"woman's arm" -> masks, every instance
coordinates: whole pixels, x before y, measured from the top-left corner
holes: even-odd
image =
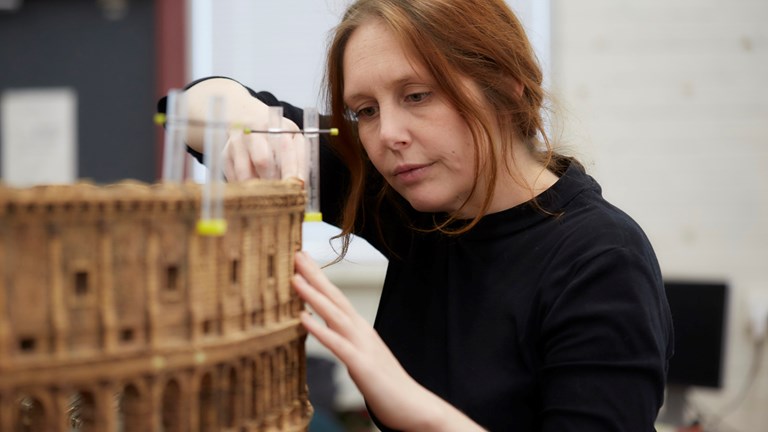
[[[208,101],[211,95],[223,95],[227,102],[228,118],[234,122],[262,123],[266,125],[269,106],[283,106],[285,127],[293,129],[302,126],[303,118],[303,110],[280,100],[268,92],[257,92],[228,77],[214,76],[193,81],[185,87],[189,105],[189,117],[195,120],[205,120]],[[348,172],[345,166],[332,149],[328,137],[321,134],[320,165],[321,176],[320,187],[321,209],[325,221],[338,227],[341,219],[342,202],[347,190]],[[225,166],[227,178],[231,180],[243,180],[259,176],[264,169],[260,164],[265,160],[259,154],[264,152],[267,146],[264,135],[249,135],[233,134],[227,145],[225,157],[226,161]],[[203,162],[204,127],[196,126],[189,129],[187,137],[188,150],[199,162]],[[333,126],[329,117],[321,115],[320,122],[321,128],[329,128]],[[158,112],[166,113],[166,98],[162,98],[158,103]],[[285,168],[282,177],[292,177],[291,171]]]
[[[196,82],[186,89],[188,116],[191,121],[187,129],[187,143],[190,148],[203,154],[204,127],[193,122],[204,122],[207,118],[208,101],[213,96],[219,96],[224,98],[228,122],[233,123],[251,124],[253,122],[262,122],[266,123],[268,114],[268,106],[258,99],[253,97],[246,88],[236,81],[227,78],[216,77]]]
[[[297,177],[302,179],[306,178],[305,150],[307,146],[301,134],[289,135],[285,134],[272,137],[262,134],[244,134],[242,129],[230,128],[224,152],[224,175],[231,181],[239,181],[255,178],[284,178]],[[207,119],[208,103],[213,96],[222,97],[225,102],[225,121],[233,125],[239,124],[252,129],[266,130],[269,126],[269,107],[249,90],[237,81],[221,77],[215,77],[194,83],[186,89],[188,117],[190,120],[186,138],[188,146],[195,152],[202,153],[205,136],[205,127],[200,125]],[[283,117],[282,129],[299,131],[297,124]]]
[[[649,246],[628,244],[623,247],[605,247],[598,238],[592,251],[580,249],[585,259],[573,258],[575,271],[561,273],[564,277],[559,289],[546,291],[557,294],[545,301],[540,340],[544,364],[541,371],[542,383],[541,394],[543,408],[542,431],[653,431],[653,424],[663,401],[666,369],[672,350],[672,324],[659,270]],[[631,237],[630,228],[616,235]],[[590,237],[595,238],[600,234],[591,233]]]

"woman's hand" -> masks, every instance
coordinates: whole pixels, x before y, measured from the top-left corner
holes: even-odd
[[[189,119],[203,123],[207,118],[208,104],[212,96],[223,97],[225,102],[226,122],[234,126],[229,130],[228,140],[224,150],[224,173],[229,181],[241,181],[253,178],[275,179],[296,178],[303,180],[307,179],[306,144],[302,134],[268,134],[260,133],[244,134],[242,127],[247,127],[253,130],[269,130],[269,107],[258,99],[251,96],[246,88],[237,82],[226,78],[211,78],[189,88],[186,92]],[[202,154],[205,135],[205,128],[196,124],[191,123],[187,130],[187,144]],[[282,118],[281,130],[299,131],[297,125],[288,119]]]
[[[271,179],[279,179],[296,178],[305,181],[307,177],[306,154],[306,143],[302,133],[290,134],[283,133],[274,135],[259,133],[245,134],[239,129],[232,129],[229,134],[227,143],[224,149],[224,174],[229,181],[241,181],[254,178]],[[283,117],[282,130],[299,131],[298,125]],[[268,129],[265,124],[262,130]]]
[[[459,411],[426,389],[409,376],[373,328],[355,310],[340,290],[330,282],[319,267],[305,253],[299,252],[295,255],[296,273],[291,283],[303,300],[325,321],[326,326],[316,320],[307,312],[302,312],[301,320],[308,331],[330,350],[345,364],[352,379],[379,420],[391,428],[407,431],[453,430],[462,431],[483,430]]]

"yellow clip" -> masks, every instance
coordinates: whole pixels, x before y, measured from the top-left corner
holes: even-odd
[[[309,213],[305,213],[304,220],[306,222],[322,222],[322,213],[320,212],[307,212]]]
[[[221,236],[225,234],[227,230],[227,223],[225,219],[214,219],[202,220],[202,219],[197,222],[196,229],[198,234],[202,236]]]
[[[161,125],[165,123],[166,121],[166,115],[163,113],[156,113],[154,116],[154,123],[157,125]]]
[[[339,130],[336,128],[331,128],[330,131],[330,135],[333,136],[337,136],[339,134]]]

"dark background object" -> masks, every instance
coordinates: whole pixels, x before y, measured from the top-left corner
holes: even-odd
[[[726,283],[713,282],[666,281],[665,285],[667,296],[672,314],[675,332],[675,354],[670,362],[668,380],[671,385],[722,388],[724,364],[724,352],[726,337],[728,291]]]
[[[131,0],[126,15],[120,20],[109,20],[94,0],[51,1],[27,0],[17,11],[0,15],[0,89],[39,87],[71,87],[76,91],[78,100],[77,117],[78,177],[100,182],[110,182],[125,178],[148,181],[155,179],[154,136],[151,118],[154,101],[153,23],[152,2],[148,0]]]
[[[129,0],[125,10],[117,17],[93,0],[25,0],[17,10],[0,12],[0,92],[13,88],[36,88],[69,87],[77,91],[78,109],[77,116],[78,176],[102,183],[112,182],[128,178],[151,182],[158,178],[158,138],[162,136],[152,121],[156,100],[171,87],[184,84],[184,57],[183,46],[185,13],[180,1]]]

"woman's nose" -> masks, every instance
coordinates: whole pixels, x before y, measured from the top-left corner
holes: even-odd
[[[387,147],[396,150],[408,145],[411,139],[408,124],[408,115],[405,110],[389,107],[382,107],[379,114],[380,124],[380,141]]]

